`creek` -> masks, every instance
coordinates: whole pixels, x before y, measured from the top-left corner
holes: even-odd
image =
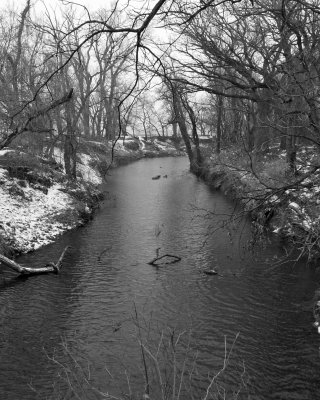
[[[258,243],[252,249],[250,220],[238,217],[236,206],[219,192],[215,191],[189,172],[187,158],[162,158],[139,161],[113,170],[105,183],[106,197],[92,221],[82,228],[63,235],[58,241],[35,252],[19,257],[18,262],[30,266],[41,266],[57,258],[67,244],[72,247],[65,259],[60,275],[33,276],[27,279],[15,279],[13,272],[1,268],[0,285],[0,400],[62,399],[63,384],[59,375],[68,365],[70,381],[84,372],[90,375],[89,384],[102,391],[121,395],[121,391],[128,393],[128,378],[133,391],[143,387],[143,373],[138,339],[148,340],[150,347],[156,344],[162,334],[185,332],[181,344],[186,350],[189,343],[197,353],[197,363],[201,376],[214,375],[222,368],[225,357],[225,344],[231,352],[228,367],[221,377],[220,384],[226,388],[229,397],[242,384],[240,399],[320,399],[320,378],[319,337],[313,325],[312,298],[320,280],[317,270],[306,267],[305,263],[286,262],[278,266],[273,264],[284,255],[280,242],[272,237],[266,245]],[[156,255],[171,254],[182,258],[180,262],[155,267],[148,264]],[[207,275],[202,271],[215,268],[218,275]],[[200,386],[207,385],[205,378],[197,378]],[[161,175],[161,179],[151,180],[155,175]]]

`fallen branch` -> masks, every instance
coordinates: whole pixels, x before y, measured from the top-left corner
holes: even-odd
[[[181,258],[177,256],[168,254],[166,254],[159,257],[158,256],[153,259],[153,260],[147,263],[150,265],[155,265],[155,266],[163,264],[172,264],[181,261]],[[166,262],[162,262],[158,263],[156,262],[166,257],[170,258],[168,259],[170,260]]]
[[[23,266],[8,258],[1,254],[0,255],[0,262],[5,265],[11,268],[22,275],[40,274],[51,273],[59,273],[60,270],[62,266],[62,262],[66,252],[70,246],[66,246],[62,253],[61,254],[57,262],[57,263],[50,262],[43,267],[38,268],[28,267]]]

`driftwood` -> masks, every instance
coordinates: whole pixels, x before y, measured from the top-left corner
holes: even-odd
[[[61,270],[62,262],[66,252],[70,246],[66,246],[62,253],[61,254],[57,262],[57,263],[50,262],[43,267],[37,268],[30,267],[26,267],[0,254],[0,262],[5,265],[11,268],[17,272],[22,275],[42,274],[51,273],[55,273],[57,274]]]
[[[203,273],[207,275],[219,275],[219,272],[215,269],[209,269],[207,270],[203,270]]]
[[[155,257],[152,261],[148,262],[149,265],[152,265],[157,266],[163,264],[161,265],[168,264],[172,264],[181,261],[181,258],[177,256],[168,254],[166,254],[164,255]],[[166,262],[157,262],[165,258],[166,257],[170,259]]]

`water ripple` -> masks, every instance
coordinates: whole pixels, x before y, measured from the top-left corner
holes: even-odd
[[[318,338],[312,327],[312,312],[308,309],[318,278],[311,272],[306,274],[304,265],[287,265],[271,269],[266,260],[281,253],[276,243],[251,254],[245,249],[250,236],[249,225],[244,223],[236,224],[229,219],[226,229],[216,229],[234,209],[234,205],[217,192],[213,191],[188,172],[186,159],[146,160],[115,170],[106,185],[109,196],[92,222],[82,229],[67,234],[56,243],[26,256],[21,257],[19,261],[28,265],[42,265],[57,258],[66,245],[73,246],[65,260],[61,274],[33,277],[24,281],[16,280],[7,271],[3,276],[10,284],[3,284],[0,289],[0,398],[33,400],[37,392],[43,398],[52,393],[52,386],[58,376],[59,369],[53,358],[62,363],[66,360],[66,349],[90,368],[94,382],[103,390],[109,391],[116,385],[126,385],[125,370],[132,372],[133,386],[143,385],[143,376],[140,372],[141,359],[138,338],[139,334],[153,348],[158,345],[162,332],[168,336],[184,331],[191,332],[181,337],[182,355],[190,346],[195,350],[199,370],[198,383],[203,386],[208,385],[209,379],[223,367],[226,353],[232,349],[226,371],[221,375],[219,383],[230,393],[242,386],[242,399],[320,399]],[[180,257],[182,262],[156,267],[147,264],[158,252],[162,254],[174,254]],[[203,270],[217,268],[220,275],[210,276],[204,274]],[[167,179],[152,181],[151,177],[160,173],[169,175]],[[119,378],[117,384],[106,377],[106,369]]]

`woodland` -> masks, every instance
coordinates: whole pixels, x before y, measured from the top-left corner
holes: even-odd
[[[95,12],[71,1],[58,1],[55,7],[27,1],[15,8],[2,9],[0,17],[1,53],[0,78],[0,149],[17,148],[34,155],[53,159],[56,147],[62,152],[65,172],[70,179],[77,179],[77,157],[85,144],[95,142],[111,143],[113,148],[117,141],[132,137],[171,137],[183,140],[192,171],[200,175],[211,171],[210,180],[225,174],[233,176],[233,185],[240,180],[246,189],[235,195],[251,210],[263,209],[264,224],[278,214],[275,230],[285,231],[300,247],[300,255],[312,256],[319,245],[320,222],[319,217],[319,147],[320,143],[319,82],[320,2],[299,0],[209,0],[194,2],[187,0],[143,2],[116,1]],[[285,223],[289,209],[293,224],[299,227],[293,232]],[[204,145],[202,138],[210,138]]]
[[[104,354],[102,342],[107,349],[125,343],[120,336],[113,343],[106,332],[132,334],[133,330],[122,317],[128,313],[127,301],[134,304],[133,318],[141,367],[135,366],[134,374],[142,373],[145,384],[143,400],[151,399],[153,375],[158,379],[160,399],[198,398],[207,399],[240,398],[240,390],[265,388],[266,398],[290,398],[297,398],[296,390],[313,395],[319,388],[317,342],[310,333],[312,322],[320,334],[320,291],[316,289],[318,277],[306,264],[319,265],[320,244],[320,0],[113,0],[93,11],[82,2],[63,0],[22,0],[0,7],[0,262],[20,275],[18,279],[3,280],[4,303],[13,288],[23,287],[19,297],[0,310],[1,327],[8,330],[3,346],[3,369],[7,374],[5,361],[13,357],[20,378],[11,387],[17,386],[34,368],[55,332],[68,335],[70,322],[83,307],[79,330],[85,332],[83,342],[94,343],[93,360]],[[155,246],[156,258],[137,263],[131,253],[142,236],[135,233],[129,250],[119,244],[107,246],[108,236],[117,235],[108,224],[95,243],[104,240],[100,248],[87,250],[93,266],[77,257],[88,249],[82,240],[75,251],[63,245],[58,261],[35,267],[14,261],[2,248],[3,232],[13,238],[20,254],[35,250],[55,241],[60,234],[79,226],[79,213],[87,223],[101,198],[98,190],[118,152],[137,151],[137,158],[158,156],[161,146],[169,143],[172,156],[186,155],[190,171],[237,202],[225,216],[229,223],[221,225],[228,236],[225,253],[232,252],[231,226],[244,227],[240,223],[250,214],[250,237],[244,251],[254,247],[262,258],[269,241],[281,256],[259,261],[253,269],[245,265],[238,253],[227,262],[237,269],[224,272],[223,265],[216,267],[219,247],[210,241],[208,268],[204,269],[198,245],[204,234],[182,236],[178,227],[170,230],[169,248],[179,235],[185,239],[176,253]],[[172,301],[165,290],[174,279],[163,279],[165,268],[185,265],[187,258],[181,256],[192,242],[197,242],[197,252],[190,246],[192,279],[200,289],[193,297],[190,282],[182,306],[195,303],[195,316],[203,314],[208,330],[200,320],[195,330],[211,351],[225,332],[216,322],[220,311],[222,321],[238,332],[230,346],[226,335],[221,351],[223,367],[212,375],[206,374],[201,396],[193,396],[192,385],[199,382],[190,334],[169,328],[152,351],[146,339],[153,339],[150,322],[141,317],[134,301],[153,291],[145,303],[153,309],[162,301],[156,296],[163,291],[166,303]],[[92,387],[89,358],[82,367],[62,337],[58,337],[66,362],[60,362],[55,349],[45,357],[58,366],[72,395],[65,395],[52,384],[53,398],[118,398]],[[226,370],[242,328],[240,344],[247,343],[245,356],[252,356],[251,375],[260,374],[247,385],[245,363],[235,370],[239,381],[229,380],[228,385],[240,384],[229,397],[217,382]],[[170,186],[170,173],[161,166],[147,181],[148,192],[168,183],[170,195],[176,190],[178,179]],[[171,292],[180,292],[185,285],[183,267],[177,271],[177,285],[169,286]],[[203,211],[201,223],[209,221],[215,211],[192,209],[191,225],[196,225],[194,214]],[[161,242],[166,227],[157,221],[152,240]],[[45,281],[27,280],[28,276],[41,273],[52,274]],[[113,249],[119,246],[125,263],[111,257]],[[111,197],[111,213],[131,215],[131,210],[123,214]],[[23,353],[33,355],[32,365],[20,363]],[[141,290],[141,271],[146,272],[148,288]],[[122,398],[133,399],[128,372],[124,369],[130,393]],[[173,214],[183,207],[172,196]],[[110,303],[123,306],[112,314],[107,308]],[[211,240],[218,229],[214,223],[206,238]],[[148,240],[140,253],[148,254],[150,234],[146,229]],[[182,345],[186,358],[180,363],[178,348]],[[275,386],[284,376],[286,392]],[[128,283],[125,289],[113,288],[117,281]],[[90,288],[86,283],[97,276],[99,281]],[[131,234],[136,227],[132,224],[122,230]],[[41,282],[25,291],[26,283]],[[294,267],[302,264],[303,272],[300,276]],[[39,314],[40,320],[33,324],[32,314]],[[49,296],[44,289],[43,282],[49,282]],[[173,302],[174,319],[180,313]],[[36,296],[40,293],[40,309],[38,313]],[[84,185],[84,170],[91,172]],[[189,371],[186,361],[189,356],[193,362]],[[264,370],[259,367],[265,357],[267,366]],[[251,307],[254,292],[259,300]],[[123,244],[130,239],[119,234]],[[77,260],[81,274],[73,268]],[[289,358],[278,358],[289,350]],[[103,367],[106,377],[115,378]],[[25,345],[29,336],[34,346]],[[245,281],[245,293],[238,285]],[[31,379],[27,386],[35,393]],[[56,219],[53,224],[47,217],[53,215]],[[158,147],[149,151],[150,142]],[[95,335],[103,333],[100,343]],[[82,397],[74,391],[77,384]],[[267,387],[272,382],[274,393]],[[271,370],[275,377],[266,376]]]

